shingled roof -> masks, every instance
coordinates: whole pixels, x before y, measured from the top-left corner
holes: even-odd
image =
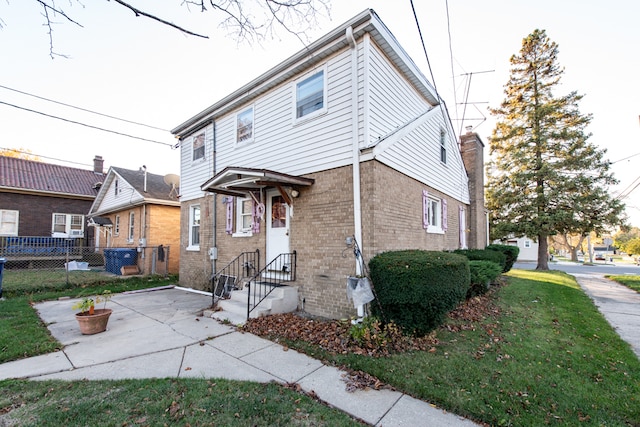
[[[102,183],[105,175],[101,173],[97,173],[92,170],[88,170],[10,157],[0,156],[0,191],[23,191],[38,193],[54,193],[63,196],[79,196],[95,198],[98,191],[97,183]]]
[[[142,170],[132,170],[116,167],[112,167],[112,170],[122,177],[125,180],[146,199],[151,199],[173,201],[177,201],[177,191],[172,191],[172,186],[167,184],[164,180],[164,176],[146,172],[146,193],[145,190],[145,172]]]

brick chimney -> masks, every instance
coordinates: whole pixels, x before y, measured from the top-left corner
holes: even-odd
[[[470,208],[469,206],[469,221],[468,226],[470,230],[469,234],[468,245],[471,248],[475,248],[482,249],[487,246],[487,212],[484,201],[484,160],[483,151],[484,145],[477,133],[472,132],[472,127],[468,125],[466,134],[460,136],[462,159],[469,178]]]
[[[96,155],[93,160],[94,165],[93,172],[99,174],[103,174],[104,161],[102,157],[103,156]]]

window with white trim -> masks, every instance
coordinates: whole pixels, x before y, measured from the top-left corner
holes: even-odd
[[[119,235],[120,225],[120,215],[116,215],[115,217],[114,232],[115,235]]]
[[[524,241],[524,248],[531,248],[531,240],[528,240],[528,239]]]
[[[79,238],[84,237],[84,215],[72,214],[54,213],[52,221],[52,237],[66,237]]]
[[[429,198],[428,203],[428,220],[429,230],[434,229],[441,229],[441,216],[442,218],[441,202],[439,199]]]
[[[203,132],[198,135],[194,136],[192,140],[192,160],[195,161],[200,160],[205,158],[205,133]]]
[[[134,235],[135,227],[134,229],[135,221],[135,213],[130,211],[129,218],[128,235],[127,239],[130,244],[134,241]]]
[[[326,112],[326,68],[305,77],[295,83],[295,118],[298,119],[312,117]]]
[[[120,191],[119,186],[119,181],[120,180],[116,179],[114,181],[114,196],[116,196],[117,197]]]
[[[19,211],[15,210],[0,210],[0,236],[18,236],[19,216]]]
[[[446,141],[446,133],[442,128],[440,131],[440,159],[442,163],[446,164],[447,162]]]
[[[254,211],[254,204],[252,198],[242,198],[238,197],[236,200],[236,224],[235,235],[252,235],[252,230]]]
[[[201,213],[199,205],[190,206],[189,219],[189,241],[188,250],[200,250],[200,222],[201,220],[200,215]]]
[[[236,143],[242,143],[251,142],[253,139],[254,110],[252,106],[251,107],[244,110],[237,114],[236,119]]]

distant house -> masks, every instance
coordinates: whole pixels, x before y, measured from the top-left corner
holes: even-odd
[[[518,261],[537,261],[538,257],[538,243],[534,241],[530,238],[526,236],[518,238],[513,237],[506,240],[506,244],[519,247]]]
[[[346,276],[364,274],[363,266],[379,252],[401,249],[450,250],[460,248],[486,246],[486,223],[482,179],[482,141],[471,131],[459,143],[446,110],[436,91],[373,10],[366,10],[302,50],[172,130],[181,142],[181,206],[182,210],[180,284],[207,290],[212,276],[237,284],[243,279],[224,270],[247,253],[259,254],[259,271],[251,272],[257,284],[273,281],[297,289],[297,308],[315,315],[335,318],[352,317],[356,312],[346,295]],[[364,258],[355,258],[356,243]],[[257,263],[244,261],[243,267],[252,267]],[[470,192],[470,177],[477,181]]]
[[[134,249],[140,253],[137,262],[142,272],[147,274],[163,271],[159,264],[168,261],[168,272],[179,273],[179,255],[180,203],[178,199],[178,186],[179,178],[175,175],[162,176],[150,173],[145,169],[131,170],[111,166],[93,204],[88,209],[89,223],[96,231],[95,245],[97,249],[112,248],[127,248]],[[153,248],[150,252],[142,248]]]
[[[92,230],[86,227],[86,216],[104,179],[102,157],[95,156],[93,170],[80,169],[41,162],[10,157],[0,156],[0,250],[10,246],[15,254],[20,254],[21,248],[38,246],[43,247],[58,247],[62,245],[85,246],[92,243]]]

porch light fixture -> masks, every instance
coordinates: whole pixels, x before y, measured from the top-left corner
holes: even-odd
[[[292,198],[296,198],[299,197],[300,194],[298,190],[293,189],[291,192],[291,196]]]

